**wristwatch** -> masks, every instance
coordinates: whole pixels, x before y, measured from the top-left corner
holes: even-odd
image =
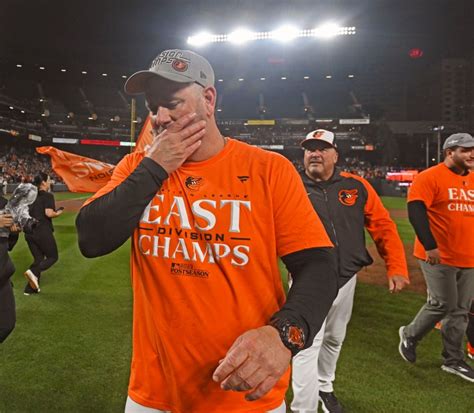
[[[285,319],[274,318],[270,321],[269,325],[273,327],[278,330],[281,339],[283,343],[291,352],[294,357],[298,352],[304,348],[305,342],[305,335],[303,329],[298,326],[294,323],[289,320]]]

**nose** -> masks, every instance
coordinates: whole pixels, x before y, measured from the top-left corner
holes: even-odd
[[[157,113],[155,117],[155,122],[156,126],[161,127],[165,127],[165,129],[167,125],[172,122],[172,119],[170,115],[170,110],[164,107],[160,106],[157,111]]]

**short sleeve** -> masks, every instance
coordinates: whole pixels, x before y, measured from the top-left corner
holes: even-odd
[[[45,193],[46,196],[44,197],[43,201],[44,205],[44,209],[51,209],[55,210],[55,202],[54,195],[51,193]]]
[[[407,202],[418,201],[422,201],[427,207],[431,206],[434,200],[436,193],[436,181],[432,177],[430,173],[425,173],[420,174],[416,176],[408,192]]]
[[[275,155],[270,172],[270,183],[273,201],[273,209],[277,247],[277,253],[281,257],[300,250],[318,247],[331,247],[333,246],[322,224],[309,199],[301,179],[293,165],[285,158],[279,155]]]

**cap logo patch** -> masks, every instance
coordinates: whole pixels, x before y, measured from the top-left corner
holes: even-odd
[[[177,71],[180,72],[185,72],[188,68],[188,63],[183,60],[177,59],[175,59],[172,64],[172,68]]]
[[[338,194],[338,198],[341,203],[346,206],[352,206],[356,203],[358,196],[358,190],[356,189],[352,189],[350,190],[340,190]]]
[[[316,131],[313,135],[313,137],[318,139],[323,137],[324,133],[324,131]]]

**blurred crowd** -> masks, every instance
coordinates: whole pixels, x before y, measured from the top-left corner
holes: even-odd
[[[0,184],[6,183],[11,184],[28,182],[32,182],[35,175],[40,172],[44,172],[50,176],[54,183],[61,183],[62,181],[60,177],[55,174],[51,167],[50,159],[49,157],[38,154],[30,148],[22,148],[20,152],[17,148],[4,146],[0,150]]]

